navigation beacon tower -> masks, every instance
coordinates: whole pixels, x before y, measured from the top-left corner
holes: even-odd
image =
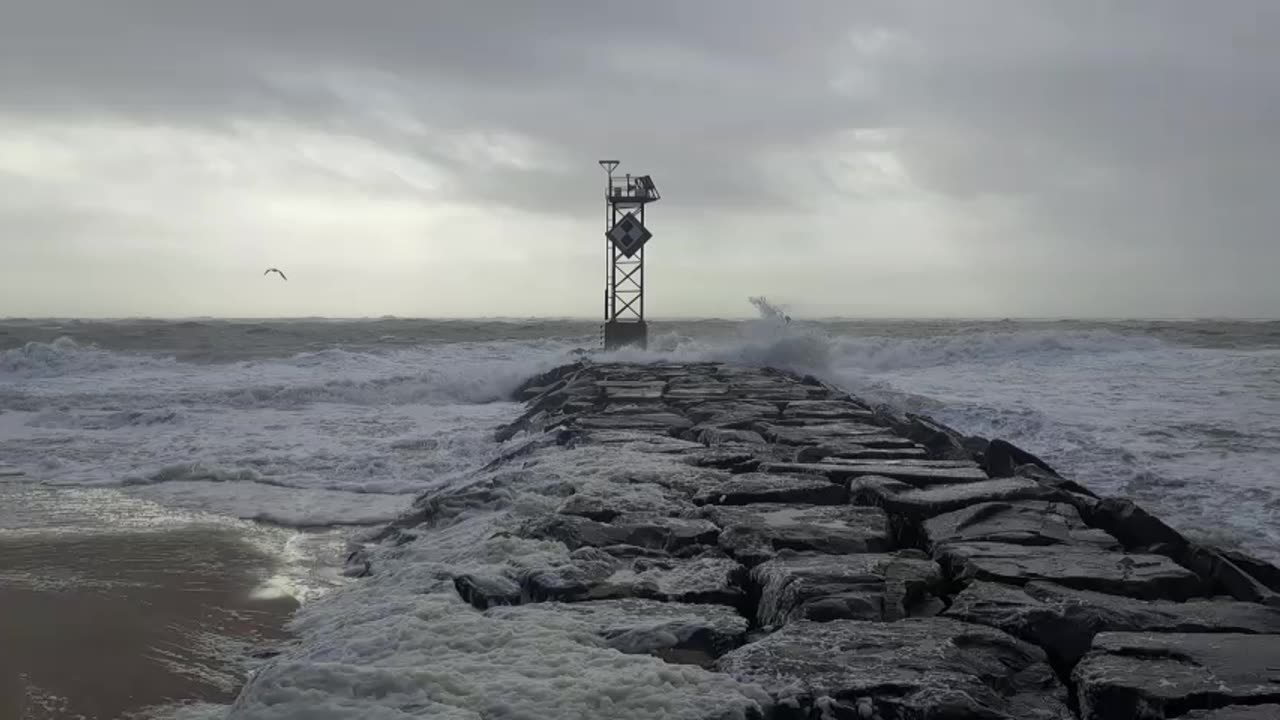
[[[652,236],[645,224],[645,211],[648,204],[661,198],[650,176],[614,176],[619,160],[602,160],[598,163],[608,174],[605,196],[606,279],[604,302],[604,348],[608,350],[629,346],[647,347],[647,327],[644,317],[644,252],[646,243]]]

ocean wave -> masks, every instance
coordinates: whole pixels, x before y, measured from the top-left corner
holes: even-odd
[[[145,475],[130,475],[119,482],[120,487],[134,488],[160,485],[170,483],[249,484],[287,490],[332,492],[354,495],[389,496],[405,496],[412,493],[413,488],[404,483],[389,482],[370,485],[362,483],[356,475],[393,474],[388,467],[370,467],[366,458],[359,463],[348,463],[344,465],[337,461],[331,469],[345,478],[326,481],[310,472],[289,478],[279,478],[264,474],[251,468],[218,466],[199,462],[167,465],[156,471]],[[449,472],[457,472],[457,468],[450,467]],[[363,467],[355,466],[363,463]]]
[[[1044,331],[987,332],[912,338],[892,337],[841,337],[832,341],[835,346],[831,353],[843,366],[879,371],[907,368],[923,368],[978,363],[992,365],[1010,362],[1044,361],[1057,362],[1072,356],[1161,351],[1170,347],[1162,341],[1153,338],[1125,335],[1103,330],[1058,332]]]
[[[70,337],[62,336],[50,342],[29,342],[20,347],[0,351],[0,381],[7,379],[28,379],[97,373],[139,364],[152,365],[157,363],[157,359],[123,355],[80,344]]]
[[[363,493],[323,488],[300,488],[257,482],[244,484],[223,482],[211,477],[191,476],[166,482],[124,487],[125,492],[167,507],[185,508],[284,527],[309,528],[379,524],[392,520],[409,507],[413,496],[408,494],[376,493]]]
[[[51,343],[32,343],[0,353],[0,399],[10,409],[45,411],[49,406],[82,408],[112,406],[120,413],[111,417],[56,417],[48,420],[57,426],[91,429],[178,421],[172,408],[209,405],[246,409],[258,407],[290,409],[317,403],[337,403],[357,405],[480,404],[507,400],[513,390],[530,377],[571,359],[568,344],[554,342],[409,346],[365,352],[331,348],[284,357],[214,365],[180,362],[175,359],[107,351],[62,338]]]
[[[1080,356],[1170,351],[1174,347],[1156,338],[1122,334],[1106,330],[1023,330],[971,332],[923,336],[832,334],[822,325],[791,321],[781,310],[754,297],[763,317],[741,325],[735,335],[708,340],[669,332],[654,335],[647,350],[624,349],[604,354],[606,359],[627,360],[719,361],[754,366],[770,366],[834,378],[855,371],[877,372],[977,364],[993,367],[1001,364],[1034,362],[1053,363]]]
[[[198,481],[223,483],[234,482],[248,482],[285,487],[289,485],[270,480],[249,469],[233,469],[207,466],[200,463],[185,463],[166,466],[148,475],[126,477],[120,484],[124,486],[137,486],[158,484],[167,482]]]
[[[37,412],[25,423],[30,427],[53,429],[111,430],[140,427],[151,427],[180,424],[185,418],[185,414],[182,410],[171,408],[148,409],[108,412],[58,409],[45,410]]]

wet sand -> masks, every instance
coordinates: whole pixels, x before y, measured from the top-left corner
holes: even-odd
[[[11,488],[0,490],[0,503],[25,501],[23,514],[8,505],[9,527],[0,527],[0,718],[26,720],[81,717],[93,720],[125,718],[145,708],[181,701],[230,702],[246,677],[246,657],[288,637],[282,627],[297,604],[291,597],[256,597],[254,591],[269,576],[275,560],[234,527],[168,522],[161,527],[133,527],[134,522],[102,523],[75,521],[80,512],[67,513],[66,508],[85,505],[83,494],[30,487],[17,493]],[[40,515],[41,506],[58,509],[56,522]],[[12,519],[21,516],[37,521],[14,529]]]

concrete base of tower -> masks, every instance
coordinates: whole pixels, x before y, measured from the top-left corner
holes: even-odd
[[[641,349],[647,348],[647,324],[643,321],[618,321],[606,321],[604,331],[604,340],[605,350],[613,350],[628,346],[637,347]]]

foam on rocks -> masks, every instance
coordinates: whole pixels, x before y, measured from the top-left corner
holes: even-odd
[[[1280,718],[1280,569],[1246,555],[1197,545],[1126,499],[1097,497],[1029,453],[1004,441],[965,437],[928,418],[868,405],[812,377],[711,363],[635,364],[579,362],[534,377],[515,392],[528,411],[496,432],[497,461],[417,498],[411,511],[376,533],[357,552],[362,578],[301,610],[292,625],[299,639],[255,674],[232,707],[231,718],[654,719],[687,720],[902,720],[1233,719]]]

